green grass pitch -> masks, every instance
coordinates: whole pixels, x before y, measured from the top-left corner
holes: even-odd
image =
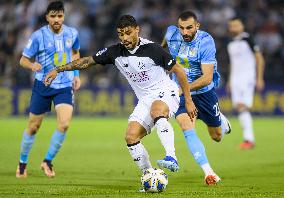
[[[56,177],[52,179],[45,177],[39,167],[49,145],[50,138],[56,126],[55,118],[47,118],[43,123],[37,137],[29,158],[28,171],[28,179],[15,179],[15,172],[19,157],[19,151],[22,132],[26,125],[26,118],[0,118],[0,197],[207,197],[243,197],[284,197],[284,118],[257,118],[254,123],[256,134],[257,144],[254,150],[246,151],[237,150],[237,145],[242,141],[241,129],[236,118],[231,119],[233,130],[231,134],[226,136],[220,143],[215,143],[210,139],[205,127],[202,123],[198,122],[197,129],[199,136],[203,140],[211,166],[222,179],[222,184],[215,186],[205,186],[203,179],[203,172],[194,161],[187,148],[184,138],[175,121],[174,120],[176,150],[181,169],[178,173],[167,172],[169,179],[169,183],[166,191],[160,194],[136,193],[140,183],[140,174],[135,164],[131,159],[124,141],[124,135],[127,122],[127,118],[81,118],[75,117],[73,120],[62,148],[54,161]],[[155,161],[164,157],[164,152],[155,132],[143,139],[144,146],[148,149],[153,166],[157,166]]]

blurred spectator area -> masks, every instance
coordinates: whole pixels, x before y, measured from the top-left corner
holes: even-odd
[[[113,43],[118,41],[115,28],[116,20],[123,14],[130,14],[135,16],[141,27],[141,36],[159,43],[161,42],[168,25],[172,24],[176,24],[179,13],[184,10],[191,9],[197,13],[202,29],[212,34],[215,39],[217,50],[218,68],[224,83],[228,76],[228,58],[226,50],[226,45],[228,41],[227,24],[227,20],[235,16],[239,16],[243,19],[246,26],[246,31],[253,35],[255,42],[259,44],[264,54],[266,63],[265,74],[266,83],[270,85],[284,85],[284,47],[283,43],[284,35],[284,0],[255,0],[251,1],[243,0],[145,0],[82,0],[72,1],[65,1],[65,24],[76,27],[80,34],[81,52],[81,56],[91,55],[98,50]],[[49,0],[16,0],[6,1],[0,0],[0,86],[31,86],[33,75],[28,71],[19,67],[19,61],[23,48],[32,32],[46,23],[45,18],[45,10]],[[95,85],[102,87],[115,86],[123,84],[127,84],[116,68],[112,66],[96,66],[80,73],[85,87]]]

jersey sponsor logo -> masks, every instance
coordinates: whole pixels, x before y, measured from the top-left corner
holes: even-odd
[[[126,75],[134,82],[145,82],[150,80],[150,78],[148,74],[147,75],[147,71],[140,71],[142,72],[134,73],[130,72],[126,72]]]
[[[54,65],[57,66],[61,66],[66,64],[67,62],[67,53],[63,52],[65,53],[62,53],[62,57],[60,62],[59,59],[59,54],[57,53],[54,54]]]
[[[107,51],[107,48],[104,48],[104,49],[97,52],[96,55],[96,56],[100,56],[101,55]]]
[[[178,56],[177,55],[176,60],[177,62],[185,68],[190,68],[190,66],[188,58],[182,58]]]
[[[26,47],[27,48],[29,49],[30,48],[33,41],[30,39],[29,39],[27,44]]]

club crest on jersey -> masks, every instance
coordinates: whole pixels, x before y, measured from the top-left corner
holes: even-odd
[[[190,48],[189,51],[188,55],[189,53],[189,57],[195,57],[197,54],[197,48]]]
[[[108,50],[106,49],[108,48],[105,48],[101,50],[96,53],[96,56],[100,56],[101,55]]]
[[[71,39],[67,39],[66,41],[66,45],[69,49],[72,45],[72,40]]]

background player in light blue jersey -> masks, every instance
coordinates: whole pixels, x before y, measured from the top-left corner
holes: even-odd
[[[24,132],[21,146],[19,166],[17,168],[16,173],[16,177],[27,177],[26,165],[27,165],[29,153],[34,142],[35,136],[42,122],[45,112],[51,111],[51,103],[53,102],[55,107],[57,118],[57,128],[52,136],[50,146],[46,155],[41,165],[41,167],[47,177],[54,177],[55,173],[53,169],[52,161],[59,150],[65,138],[66,132],[69,126],[71,120],[73,109],[73,90],[78,90],[80,87],[79,71],[66,71],[57,76],[50,87],[46,87],[43,83],[46,74],[57,66],[63,65],[76,59],[80,58],[79,47],[78,32],[73,28],[63,25],[64,17],[64,4],[60,1],[54,1],[48,5],[46,13],[46,20],[48,21],[48,25],[44,26],[33,33],[30,38],[24,50],[20,61],[20,65],[35,72],[35,79],[31,97],[29,119],[27,128]]]
[[[190,11],[184,11],[178,18],[178,27],[174,26],[169,26],[167,30],[165,38],[162,44],[163,48],[167,45],[172,56],[183,66],[190,84],[192,98],[198,110],[198,118],[202,120],[207,125],[208,131],[212,139],[219,142],[225,133],[230,133],[231,128],[229,122],[221,112],[220,112],[217,95],[214,88],[218,86],[220,77],[217,71],[217,62],[215,56],[216,50],[213,38],[209,33],[199,30],[200,23],[198,23],[196,15]],[[191,120],[186,113],[184,106],[184,98],[181,92],[180,101],[180,106],[176,114],[176,118],[184,133],[185,138],[190,151],[194,157],[195,161],[201,166],[205,174],[205,182],[209,185],[219,183],[220,179],[215,173],[209,163],[205,151],[204,145],[198,137],[195,131],[195,120],[191,121]],[[172,78],[178,83],[175,76]]]

